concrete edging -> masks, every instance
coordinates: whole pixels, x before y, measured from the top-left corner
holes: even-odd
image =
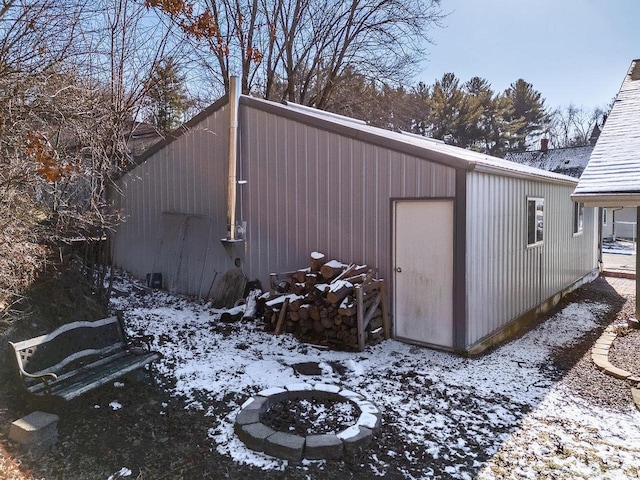
[[[595,365],[606,374],[626,381],[633,385],[631,389],[632,398],[635,405],[640,411],[640,390],[636,387],[640,387],[640,377],[636,376],[632,373],[614,366],[609,361],[609,351],[617,335],[615,332],[615,327],[610,325],[605,330],[595,343],[591,350],[591,358]]]
[[[314,385],[299,383],[285,386],[284,388],[272,388],[264,390],[247,400],[242,406],[235,419],[234,430],[238,436],[248,448],[287,460],[297,462],[303,459],[339,459],[345,454],[354,454],[363,451],[371,441],[381,422],[382,414],[378,408],[358,393],[332,385],[319,383]],[[283,401],[301,399],[327,399],[353,403],[361,412],[355,424],[336,434],[311,435],[304,437],[274,430],[261,422],[261,416],[275,404]]]

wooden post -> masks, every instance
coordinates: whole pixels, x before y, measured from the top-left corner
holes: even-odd
[[[391,338],[391,329],[388,306],[388,295],[386,282],[383,280],[381,285],[380,294],[382,297],[382,301],[381,306],[383,321],[383,328],[385,340]]]
[[[284,303],[281,309],[276,327],[275,332],[275,336],[279,335],[282,328],[288,307],[289,303],[289,299],[287,298],[284,302]]]
[[[357,331],[358,347],[360,351],[364,351],[365,342],[364,319],[363,291],[361,285],[356,285],[354,289],[355,290],[356,306],[356,315],[357,319],[356,325]]]

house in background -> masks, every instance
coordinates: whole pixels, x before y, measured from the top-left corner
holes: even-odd
[[[586,167],[572,196],[573,201],[589,206],[610,208],[620,206],[640,206],[640,58],[632,62],[614,102],[610,113]],[[636,272],[640,271],[640,255],[636,255]],[[636,302],[636,319],[640,318],[640,302]],[[636,281],[636,298],[640,298],[640,284]],[[636,222],[640,224],[640,213],[637,213]]]
[[[294,104],[281,104],[241,95],[233,92],[212,105],[138,159],[138,164],[118,180],[119,206],[126,220],[118,229],[112,242],[114,263],[141,278],[152,272],[160,272],[166,289],[205,297],[221,274],[238,262],[249,280],[258,279],[266,286],[270,273],[289,271],[308,266],[310,252],[321,251],[330,258],[373,266],[388,283],[394,336],[399,340],[473,355],[505,339],[537,319],[538,314],[554,305],[564,294],[597,276],[597,222],[595,209],[576,209],[569,196],[578,182],[574,178],[518,164],[410,135],[374,128],[356,120]]]
[[[508,152],[504,159],[537,168],[578,178],[582,175],[592,153],[598,136],[592,134],[593,144],[583,146],[552,149],[548,149],[548,140],[542,138],[540,150],[517,152]],[[637,235],[636,226],[636,207],[629,207],[616,206],[602,209],[602,240],[614,240],[618,238],[629,239],[635,239]]]

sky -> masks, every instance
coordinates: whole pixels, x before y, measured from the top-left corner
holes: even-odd
[[[617,93],[633,59],[640,58],[640,0],[442,0],[442,9],[448,16],[442,20],[443,27],[433,30],[430,36],[434,44],[427,47],[428,59],[415,79],[431,85],[445,73],[453,71],[462,82],[478,75],[488,80],[496,91],[501,91],[520,78],[530,83],[546,100],[546,105],[553,109],[571,104],[588,109],[607,106]]]

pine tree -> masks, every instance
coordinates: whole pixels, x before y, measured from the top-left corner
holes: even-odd
[[[532,139],[543,131],[545,126],[549,121],[549,116],[544,105],[545,101],[542,97],[540,92],[533,89],[533,86],[522,79],[519,79],[506,89],[504,95],[507,100],[505,119],[509,124],[508,134],[509,134],[509,149],[525,150]]]
[[[193,104],[186,92],[184,85],[185,77],[180,75],[177,65],[171,56],[159,62],[155,67],[148,82],[148,91],[147,95],[148,113],[145,119],[157,128],[159,132],[166,134],[181,124],[185,113]]]
[[[435,138],[444,140],[448,143],[457,144],[457,137],[461,120],[460,113],[462,106],[464,94],[459,86],[459,80],[454,73],[445,73],[441,80],[437,80],[433,86],[431,98],[432,117],[431,136]]]

